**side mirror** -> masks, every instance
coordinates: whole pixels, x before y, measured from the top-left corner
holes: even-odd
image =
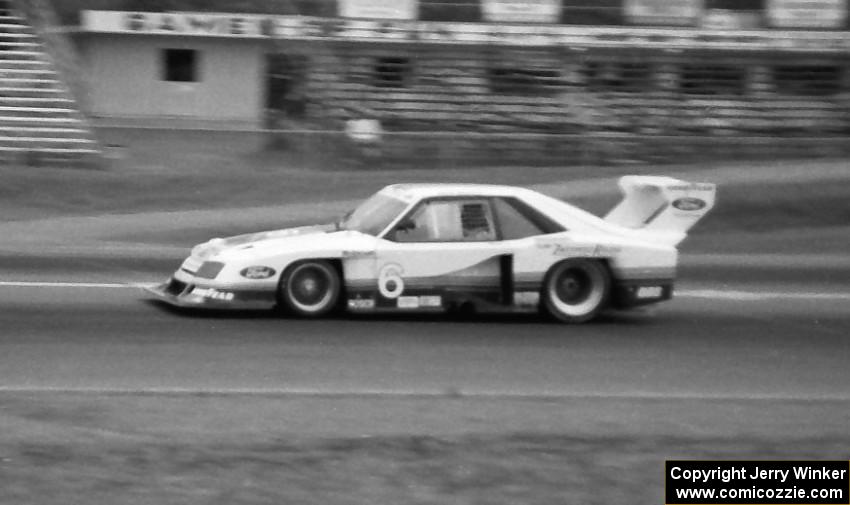
[[[343,230],[346,222],[350,217],[354,211],[352,210],[351,210],[347,212],[341,217],[333,223],[335,227],[336,230]]]

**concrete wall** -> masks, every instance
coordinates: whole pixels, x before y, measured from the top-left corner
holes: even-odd
[[[84,64],[87,69],[93,115],[104,117],[178,118],[197,120],[220,120],[259,125],[262,117],[265,98],[265,46],[254,41],[127,35],[109,35],[91,34],[81,38],[80,43]],[[191,49],[199,51],[199,80],[195,82],[169,82],[162,79],[162,52],[166,49]]]

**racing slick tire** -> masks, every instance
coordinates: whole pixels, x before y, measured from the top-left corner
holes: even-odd
[[[610,296],[611,284],[610,276],[606,268],[601,262],[589,259],[575,258],[559,262],[550,269],[545,278],[541,295],[541,308],[545,313],[562,322],[569,323],[582,323],[593,319],[606,305]]]
[[[278,297],[280,305],[289,313],[297,316],[310,318],[323,316],[329,314],[337,308],[341,292],[341,281],[338,271],[330,262],[322,260],[307,260],[295,264],[288,267],[282,276],[278,289]]]

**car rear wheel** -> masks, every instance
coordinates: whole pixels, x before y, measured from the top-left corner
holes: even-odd
[[[599,261],[578,258],[563,261],[552,267],[545,277],[543,289],[541,295],[542,302],[541,307],[549,315],[560,321],[568,323],[581,323],[593,319],[606,304],[609,297],[611,280],[607,270]]]
[[[279,287],[279,299],[284,309],[293,314],[303,317],[318,317],[326,315],[333,311],[337,306],[341,290],[341,282],[339,274],[332,264],[323,260],[308,260],[290,266],[283,275]]]

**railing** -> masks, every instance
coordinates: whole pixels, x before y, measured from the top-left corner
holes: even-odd
[[[269,147],[279,149],[282,159],[323,166],[348,166],[352,168],[418,168],[480,166],[556,166],[614,164],[660,164],[752,159],[831,158],[850,156],[850,143],[844,136],[810,137],[733,136],[720,138],[712,136],[680,135],[669,136],[629,134],[521,134],[434,132],[404,132],[384,133],[377,140],[366,142],[353,139],[344,133],[335,131],[291,130],[265,130],[257,133],[267,136]]]

